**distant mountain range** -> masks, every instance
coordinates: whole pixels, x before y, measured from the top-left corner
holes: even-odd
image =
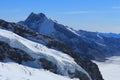
[[[46,17],[46,15],[42,13],[37,14],[33,13],[31,13],[28,18],[24,21],[20,21],[19,24],[26,26],[28,28],[32,29],[32,30],[41,34],[44,34],[57,39],[63,43],[71,48],[74,52],[79,54],[85,57],[93,60],[102,61],[106,60],[107,57],[115,56],[120,55],[120,34],[108,33],[91,32],[87,31],[80,30],[78,31],[71,28],[67,26],[65,26],[54,21]]]

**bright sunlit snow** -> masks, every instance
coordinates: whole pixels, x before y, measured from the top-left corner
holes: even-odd
[[[14,63],[10,62],[6,63],[0,62],[0,80],[79,80],[77,79],[71,79],[67,77],[63,76],[65,77],[49,72],[50,71],[46,71],[42,69],[38,69],[32,68],[17,64],[18,63]]]

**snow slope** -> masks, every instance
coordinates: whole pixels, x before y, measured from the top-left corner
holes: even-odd
[[[40,79],[41,80],[79,80],[77,79],[70,79],[70,78],[63,76],[65,77],[58,75],[54,74],[48,71],[46,71],[42,69],[39,70],[39,69],[32,68],[17,64],[18,63],[11,63],[13,62],[6,63],[0,62],[0,80],[36,80]]]
[[[77,64],[73,59],[74,58],[72,58],[66,54],[63,53],[52,49],[50,49],[45,46],[41,44],[36,43],[21,37],[14,33],[13,32],[1,29],[0,30],[0,41],[2,41],[8,43],[11,47],[16,48],[17,48],[24,51],[31,56],[36,59],[44,58],[53,63],[57,65],[57,69],[59,69],[59,71],[62,75],[67,76],[69,76],[69,73],[68,72],[74,73],[76,70],[82,72],[88,76],[90,80],[91,80],[91,79],[87,72],[78,65]]]
[[[115,57],[108,58],[108,60],[104,62],[98,62],[94,61],[98,66],[102,74],[104,79],[107,80],[120,80],[120,56],[113,56]]]
[[[42,26],[38,28],[38,30],[40,33],[47,34],[48,35],[49,34],[53,34],[51,33],[55,32],[55,30],[53,26],[54,26],[54,24],[52,20],[48,19],[45,17],[43,18],[45,18],[43,23],[39,26]],[[46,29],[47,27],[47,31]],[[38,23],[39,23],[39,22],[38,21]],[[33,25],[33,27],[34,27],[34,26]]]

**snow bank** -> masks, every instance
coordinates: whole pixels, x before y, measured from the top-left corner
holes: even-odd
[[[0,80],[39,80],[37,79],[44,80],[79,80],[77,79],[71,79],[67,77],[63,76],[65,77],[52,73],[51,72],[40,69],[41,70],[37,69],[28,67],[20,65],[16,63],[11,63],[13,62],[9,63],[4,63],[0,62]]]

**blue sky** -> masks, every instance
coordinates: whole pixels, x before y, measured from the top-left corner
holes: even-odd
[[[81,29],[91,31],[107,32],[111,32],[120,33],[120,0],[1,0],[0,9],[0,18],[9,21],[16,22],[21,20],[25,20],[30,13],[32,12],[39,13],[41,12],[45,13],[48,17],[54,19],[52,20],[57,20],[59,24],[60,23],[66,25],[78,30],[79,29]]]

